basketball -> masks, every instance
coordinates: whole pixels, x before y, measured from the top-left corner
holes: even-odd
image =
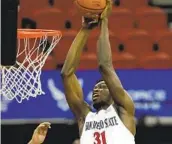
[[[90,17],[91,15],[98,14],[102,13],[106,6],[106,0],[76,0],[75,3],[79,11],[83,16],[87,16]]]

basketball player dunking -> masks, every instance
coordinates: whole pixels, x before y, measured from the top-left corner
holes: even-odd
[[[109,41],[108,22],[108,16],[110,13],[112,8],[112,4],[111,0],[107,0],[107,4],[106,8],[102,14],[101,14],[99,22],[100,22],[101,32],[98,41],[98,48],[97,52],[99,67],[100,72],[102,76],[102,80],[98,81],[94,88],[92,97],[93,105],[97,112],[92,112],[88,104],[84,101],[83,97],[83,93],[78,81],[75,75],[75,72],[79,63],[81,53],[89,35],[91,29],[96,26],[96,20],[91,20],[85,19],[84,24],[80,31],[73,42],[69,51],[63,68],[61,73],[64,85],[66,98],[69,105],[77,120],[79,128],[80,136],[80,143],[83,144],[135,144],[135,140],[134,137],[136,130],[135,122],[134,118],[135,110],[133,101],[123,87],[117,75],[114,71],[112,63],[111,49]]]

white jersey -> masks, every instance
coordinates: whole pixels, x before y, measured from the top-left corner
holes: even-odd
[[[119,117],[116,111],[113,106],[114,105],[110,105],[106,110],[101,110],[97,113],[89,112],[87,116],[86,117],[80,140],[80,144],[135,144],[135,140],[133,135],[125,126]]]

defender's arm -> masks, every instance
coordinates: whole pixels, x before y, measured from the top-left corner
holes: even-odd
[[[77,35],[70,48],[65,61],[64,65],[62,69],[61,74],[63,80],[65,91],[66,98],[69,105],[72,111],[78,120],[79,118],[85,117],[90,110],[88,106],[84,101],[83,97],[83,93],[80,85],[75,74],[76,69],[79,64],[81,53],[89,35],[90,32],[91,31],[85,28],[82,28],[78,34]]]
[[[42,123],[38,126],[37,127],[34,131],[32,137],[32,138],[29,142],[28,144],[42,144],[43,143],[45,139],[49,128],[51,128],[50,124],[51,125],[49,122],[44,122]]]
[[[99,69],[101,73],[103,78],[107,85],[112,96],[112,97],[116,103],[125,109],[129,114],[134,115],[135,110],[133,101],[132,100],[124,89],[117,75],[114,71],[113,65],[112,62],[112,56],[110,44],[109,39],[108,23],[108,19],[106,18],[105,17],[102,21],[101,26],[101,33],[98,42],[98,53]]]

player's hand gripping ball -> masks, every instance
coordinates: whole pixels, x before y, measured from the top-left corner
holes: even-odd
[[[43,122],[45,123],[41,123],[34,131],[32,138],[31,143],[40,144],[42,144],[43,143],[45,139],[49,128],[51,128],[50,125],[52,125],[48,122]]]
[[[99,24],[99,17],[100,19],[99,15],[95,15],[94,18],[82,17],[82,25],[83,27],[88,29],[92,29],[98,26]]]

